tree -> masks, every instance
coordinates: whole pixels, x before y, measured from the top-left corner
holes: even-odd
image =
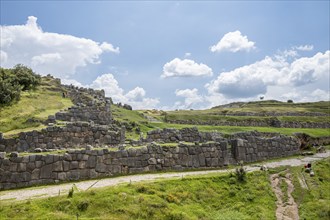
[[[19,100],[20,97],[21,87],[18,82],[17,77],[8,69],[6,69],[0,68],[0,104],[3,105],[8,104],[15,100]]]
[[[15,101],[19,100],[20,96],[22,90],[26,90],[33,89],[38,85],[39,85],[41,81],[41,77],[33,72],[33,70],[21,64],[17,64],[13,69],[6,69],[0,67],[0,104],[3,105],[9,104]]]
[[[21,64],[16,64],[12,70],[12,72],[17,78],[18,82],[22,87],[22,89],[23,91],[35,88],[36,86],[40,84],[41,78],[41,77],[33,72],[32,69],[29,68]]]

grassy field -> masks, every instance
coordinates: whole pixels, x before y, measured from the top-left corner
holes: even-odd
[[[256,172],[248,174],[246,182],[239,182],[233,174],[211,174],[203,176],[189,177],[178,180],[161,180],[154,182],[127,184],[112,187],[90,190],[82,192],[74,191],[72,197],[64,195],[58,197],[20,202],[10,201],[2,201],[0,207],[0,219],[77,219],[103,219],[207,219],[224,220],[265,219],[270,220],[275,218],[275,204],[276,198],[271,189],[269,177],[270,173],[287,172],[292,173],[295,188],[293,195],[299,206],[300,219],[330,219],[330,209],[329,205],[330,199],[330,171],[330,159],[312,163],[316,176],[310,177],[304,172],[308,189],[302,188],[298,180],[302,176],[301,167],[284,167],[273,169],[268,172]]]
[[[38,121],[42,121],[47,119],[49,115],[53,115],[57,112],[61,110],[69,107],[73,105],[70,99],[66,98],[62,98],[62,92],[59,87],[58,83],[54,80],[50,78],[42,78],[42,83],[36,90],[27,92],[22,92],[20,100],[12,105],[0,108],[0,132],[3,132],[5,136],[10,135],[24,131],[31,130],[35,128],[39,129],[43,128]]]

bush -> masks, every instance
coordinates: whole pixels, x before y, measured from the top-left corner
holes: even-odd
[[[21,90],[25,90],[34,89],[38,85],[39,85],[41,81],[41,76],[37,75],[29,68],[20,64],[11,69],[0,68],[0,105],[4,105],[9,104],[15,101],[19,101]]]
[[[235,173],[236,178],[238,182],[245,182],[246,180],[246,171],[244,167],[243,166],[242,164],[240,167],[241,168],[236,168]]]
[[[89,202],[87,201],[83,201],[77,204],[77,206],[78,210],[82,212],[83,211],[87,210],[88,206],[89,206]]]
[[[17,78],[18,82],[22,87],[22,89],[23,91],[35,88],[36,86],[40,84],[41,78],[41,77],[33,72],[32,69],[29,68],[21,64],[17,64],[12,70],[12,72]]]

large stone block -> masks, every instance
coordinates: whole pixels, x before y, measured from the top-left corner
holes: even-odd
[[[26,171],[26,163],[19,163],[17,167],[17,171],[19,172],[23,172]]]
[[[79,168],[78,163],[78,161],[71,161],[70,164],[70,170],[78,169]]]
[[[96,165],[95,171],[98,172],[103,173],[107,173],[109,171],[107,165],[103,164],[104,163],[100,163]]]
[[[46,155],[45,159],[45,163],[48,164],[53,163],[54,159],[54,155]]]
[[[206,163],[205,161],[205,157],[204,154],[199,154],[198,157],[199,163],[201,167],[205,167]]]
[[[63,171],[63,161],[58,161],[54,163],[53,166],[53,171]]]
[[[40,178],[43,179],[50,179],[52,174],[53,168],[52,164],[47,164],[49,165],[46,165],[42,167],[41,166],[40,173]]]
[[[153,165],[157,164],[156,158],[151,158],[148,160],[148,164]]]
[[[95,168],[96,166],[96,156],[89,156],[88,160],[87,161],[87,165],[86,163],[87,167],[88,168]]]
[[[58,180],[62,181],[66,180],[67,176],[66,178],[66,173],[65,172],[61,172],[59,173],[58,174]]]

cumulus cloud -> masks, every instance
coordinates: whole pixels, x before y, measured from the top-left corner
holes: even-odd
[[[243,36],[240,31],[236,31],[227,33],[222,38],[217,44],[210,47],[211,52],[220,52],[227,51],[232,52],[245,51],[249,52],[251,50],[255,49],[255,42],[251,41],[248,40],[247,36]]]
[[[144,89],[140,87],[137,87],[127,93],[125,96],[130,100],[137,101],[142,101],[144,97],[146,94],[146,93]]]
[[[232,100],[253,97],[257,97],[262,94],[269,94],[274,98],[286,98],[290,96],[296,99],[300,96],[300,100],[314,100],[326,93],[315,92],[314,96],[312,93],[316,88],[321,89],[326,92],[329,90],[329,64],[330,52],[326,51],[325,53],[318,53],[311,57],[304,57],[296,59],[291,62],[284,56],[265,57],[263,60],[238,68],[228,72],[222,72],[216,79],[205,85],[208,91],[210,96],[216,97],[220,95],[222,96],[220,98]],[[215,100],[215,97],[210,101]],[[325,96],[324,99],[328,97],[329,96]]]
[[[284,74],[288,72],[288,81],[294,85],[299,86],[312,83],[320,79],[325,79],[329,74],[330,62],[329,64],[330,55],[330,51],[326,51],[323,55],[323,53],[318,53],[312,57],[305,57],[298,59],[291,63],[289,70],[285,69],[283,70]]]
[[[131,105],[134,109],[149,109],[156,108],[156,107],[159,103],[159,99],[157,98],[150,98],[146,97],[146,92],[143,88],[139,87],[137,87],[125,93],[123,89],[120,87],[118,82],[112,74],[108,73],[109,74],[104,74],[96,78],[92,83],[92,84],[86,86],[86,87],[90,87],[96,89],[103,89],[105,92],[106,96],[111,97],[112,99],[115,103],[119,103],[119,102]]]
[[[212,69],[206,65],[202,63],[199,64],[192,60],[188,59],[180,60],[182,59],[176,58],[171,61],[167,63],[163,66],[163,72],[161,76],[162,78],[175,77],[182,77],[203,76],[212,76],[213,74]]]
[[[177,89],[175,92],[175,95],[179,97],[183,97],[184,99],[184,103],[178,102],[175,103],[175,108],[184,109],[188,109],[196,107],[196,104],[203,102],[204,100],[203,96],[199,95],[198,93],[198,89],[194,88],[192,89],[187,89],[181,90]]]
[[[1,26],[1,66],[9,68],[19,63],[32,67],[35,71],[41,74],[52,74],[58,77],[64,78],[74,73],[78,67],[82,67],[88,64],[96,64],[100,62],[100,55],[107,52],[119,53],[119,47],[115,48],[112,44],[105,42],[101,43],[88,39],[62,34],[45,32],[37,25],[37,18],[33,16],[29,16],[26,25],[21,25]]]

